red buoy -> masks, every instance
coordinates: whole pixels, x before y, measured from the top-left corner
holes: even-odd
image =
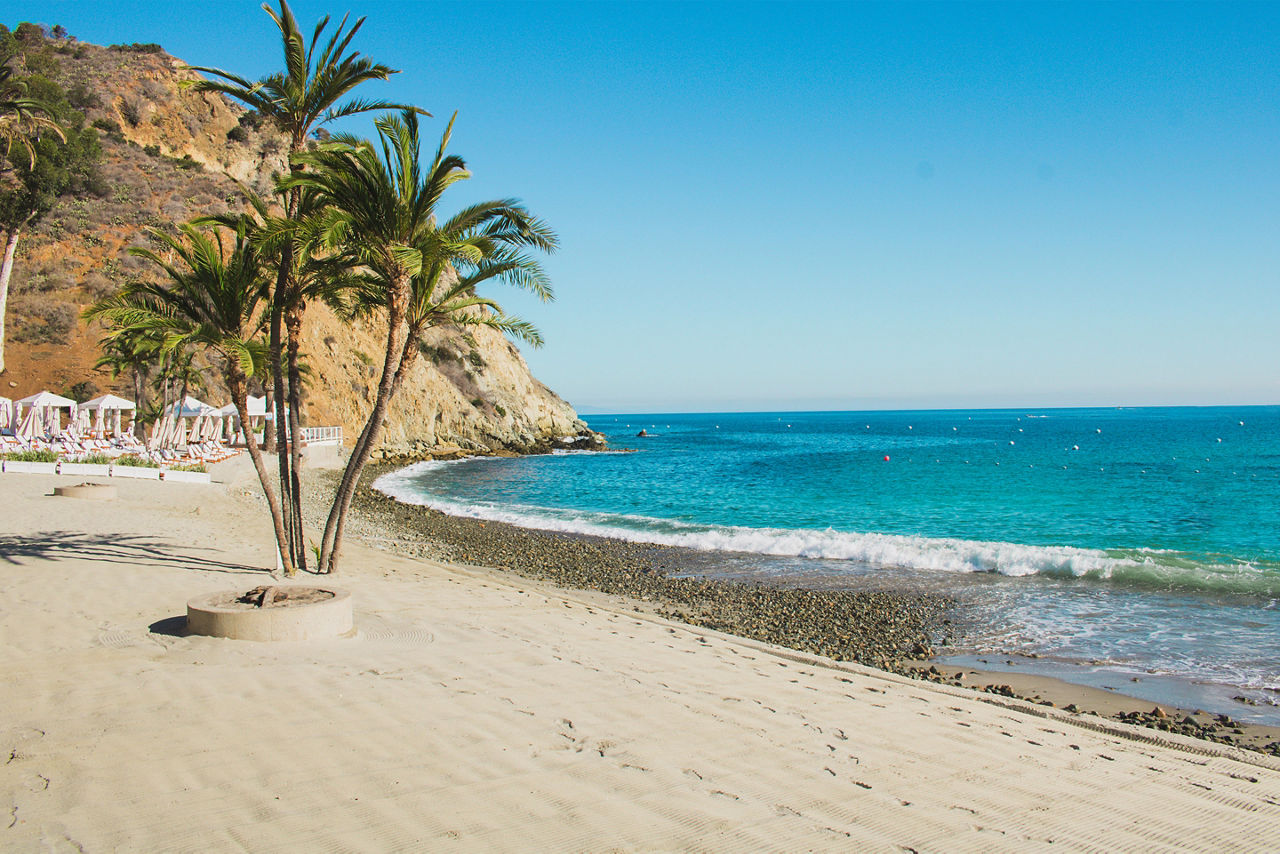
[[[887,462],[890,461],[890,456],[886,455],[883,459]]]

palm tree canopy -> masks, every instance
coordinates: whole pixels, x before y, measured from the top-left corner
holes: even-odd
[[[6,62],[0,65],[0,136],[5,146],[4,155],[8,159],[15,143],[27,151],[29,167],[35,167],[36,152],[33,142],[38,139],[41,132],[47,130],[65,142],[65,134],[55,120],[52,107],[40,100],[28,96],[26,83],[13,77],[13,70]]]
[[[553,230],[514,199],[480,202],[464,208],[441,224],[436,212],[443,193],[455,183],[470,177],[462,158],[446,153],[456,115],[450,120],[432,160],[424,170],[420,156],[420,128],[416,113],[408,111],[378,119],[379,146],[349,137],[339,137],[315,151],[297,155],[294,159],[314,168],[281,178],[281,189],[297,187],[314,192],[318,214],[301,224],[298,232],[310,235],[303,242],[320,243],[347,257],[350,267],[365,266],[371,274],[347,279],[353,294],[348,302],[361,312],[385,307],[388,284],[400,273],[412,277],[407,320],[415,335],[427,327],[447,324],[492,326],[537,346],[543,341],[533,325],[505,314],[495,301],[476,295],[477,286],[493,280],[528,290],[546,302],[554,298],[550,282],[539,262],[528,250],[555,251],[559,241]]]
[[[177,237],[155,229],[150,234],[162,245],[164,255],[142,247],[130,248],[131,254],[148,259],[167,274],[167,282],[140,281],[129,283],[120,294],[100,301],[85,311],[86,318],[100,317],[112,322],[119,331],[148,332],[163,337],[161,349],[165,353],[198,345],[213,349],[235,364],[248,376],[254,376],[264,365],[265,349],[261,339],[269,281],[243,228],[236,230],[229,245],[222,230],[207,232],[189,224],[183,224]]]
[[[285,0],[281,0],[279,13],[265,3],[262,8],[270,15],[280,31],[286,69],[254,82],[236,74],[212,67],[190,66],[186,68],[216,79],[192,81],[187,84],[198,92],[217,92],[242,102],[271,119],[289,136],[294,150],[299,150],[312,130],[336,119],[355,114],[388,109],[417,109],[380,100],[352,99],[339,104],[355,87],[369,80],[384,80],[399,71],[360,56],[358,52],[347,53],[350,42],[365,21],[363,17],[347,30],[348,16],[344,17],[326,44],[320,50],[320,41],[330,20],[327,15],[318,22],[308,43]]]
[[[281,177],[279,189],[311,188],[323,210],[304,226],[313,239],[330,248],[350,254],[359,265],[366,266],[389,283],[401,275],[417,276],[424,263],[420,244],[434,226],[434,210],[445,189],[469,176],[462,158],[444,153],[453,121],[446,130],[436,157],[424,173],[420,157],[418,113],[407,109],[398,114],[384,115],[375,121],[380,144],[376,149],[372,143],[343,135],[316,150],[295,155],[294,162],[314,168]]]

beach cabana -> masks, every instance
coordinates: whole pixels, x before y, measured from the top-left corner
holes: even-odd
[[[154,429],[152,440],[152,448],[176,448],[188,444],[188,419],[205,419],[215,414],[217,409],[188,395],[182,402],[176,401],[164,409],[162,417]]]
[[[122,413],[127,412],[133,413],[136,409],[134,402],[111,394],[105,394],[79,405],[81,431],[91,430],[96,434],[103,437],[109,429],[113,437],[120,437],[122,433]],[[93,418],[92,426],[88,423],[91,413]]]
[[[17,400],[15,419],[20,420],[23,431],[32,431],[31,436],[57,436],[62,434],[61,417],[61,409],[68,409],[68,428],[73,430],[77,406],[76,401],[45,391]],[[25,408],[27,417],[22,416]],[[29,418],[31,423],[26,423]]]
[[[230,443],[245,444],[239,421],[239,416],[234,405],[229,403],[217,411],[224,421],[223,428],[223,434]],[[256,433],[261,430],[266,414],[265,397],[259,397],[247,396],[246,407],[250,422],[250,428]]]

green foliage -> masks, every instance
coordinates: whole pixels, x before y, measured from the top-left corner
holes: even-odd
[[[161,45],[153,43],[133,43],[129,44],[114,44],[109,46],[109,49],[117,51],[146,54],[163,54],[164,50]]]
[[[59,459],[57,453],[49,449],[34,449],[7,453],[0,456],[3,459],[16,462],[33,462],[56,463]]]
[[[501,417],[506,417],[507,413],[507,410],[499,404],[495,403],[493,407],[497,414]]]
[[[98,118],[93,121],[91,126],[103,132],[108,139],[119,143],[125,141],[122,131],[118,123],[113,120],[105,118]]]
[[[100,390],[96,384],[90,380],[84,380],[71,385],[64,396],[70,397],[80,403],[90,400],[98,394]]]
[[[132,126],[136,127],[141,120],[140,109],[132,100],[126,98],[121,100],[120,107],[120,112],[123,118]]]
[[[86,464],[107,465],[113,463],[113,458],[105,453],[97,452],[92,452],[79,459],[78,462]]]
[[[81,83],[76,83],[66,90],[66,95],[69,105],[78,110],[83,110],[100,106],[102,101],[93,90]]]
[[[121,466],[144,468],[160,468],[159,464],[150,459],[131,454],[127,454],[114,458],[113,464]]]
[[[169,466],[169,470],[203,473],[207,473],[207,467],[202,463],[196,463],[192,464],[174,464]]]
[[[8,229],[36,223],[47,214],[62,195],[105,194],[98,171],[101,150],[96,129],[84,126],[83,116],[72,108],[60,87],[46,78],[36,75],[26,80],[28,95],[46,104],[65,132],[65,143],[52,134],[45,134],[32,142],[35,155],[35,164],[20,156],[12,164],[12,179],[0,192],[0,227]]]
[[[362,364],[367,367],[373,367],[374,363],[371,357],[367,354],[360,350],[356,349],[352,352]]]
[[[475,368],[483,368],[487,366],[487,364],[478,350],[471,350],[468,355],[468,360]]]
[[[237,125],[229,130],[225,137],[230,141],[242,143],[248,140],[248,134],[243,126]]]
[[[29,22],[21,22],[13,32],[14,38],[19,42],[25,45],[40,45],[45,39],[46,35],[44,29],[40,24]]]
[[[154,144],[150,144],[143,147],[144,153],[152,157],[157,157],[161,156],[161,151],[158,145]]]

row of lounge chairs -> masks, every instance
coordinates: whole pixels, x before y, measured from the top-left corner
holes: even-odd
[[[161,465],[188,465],[219,462],[241,453],[238,449],[226,447],[216,442],[196,443],[181,449],[158,449],[151,452],[145,444],[131,434],[112,437],[90,435],[78,436],[68,431],[56,437],[39,437],[31,439],[22,439],[0,432],[0,453],[8,454],[29,451],[49,450],[62,458],[74,461],[94,455],[113,457],[132,455],[149,459]]]

